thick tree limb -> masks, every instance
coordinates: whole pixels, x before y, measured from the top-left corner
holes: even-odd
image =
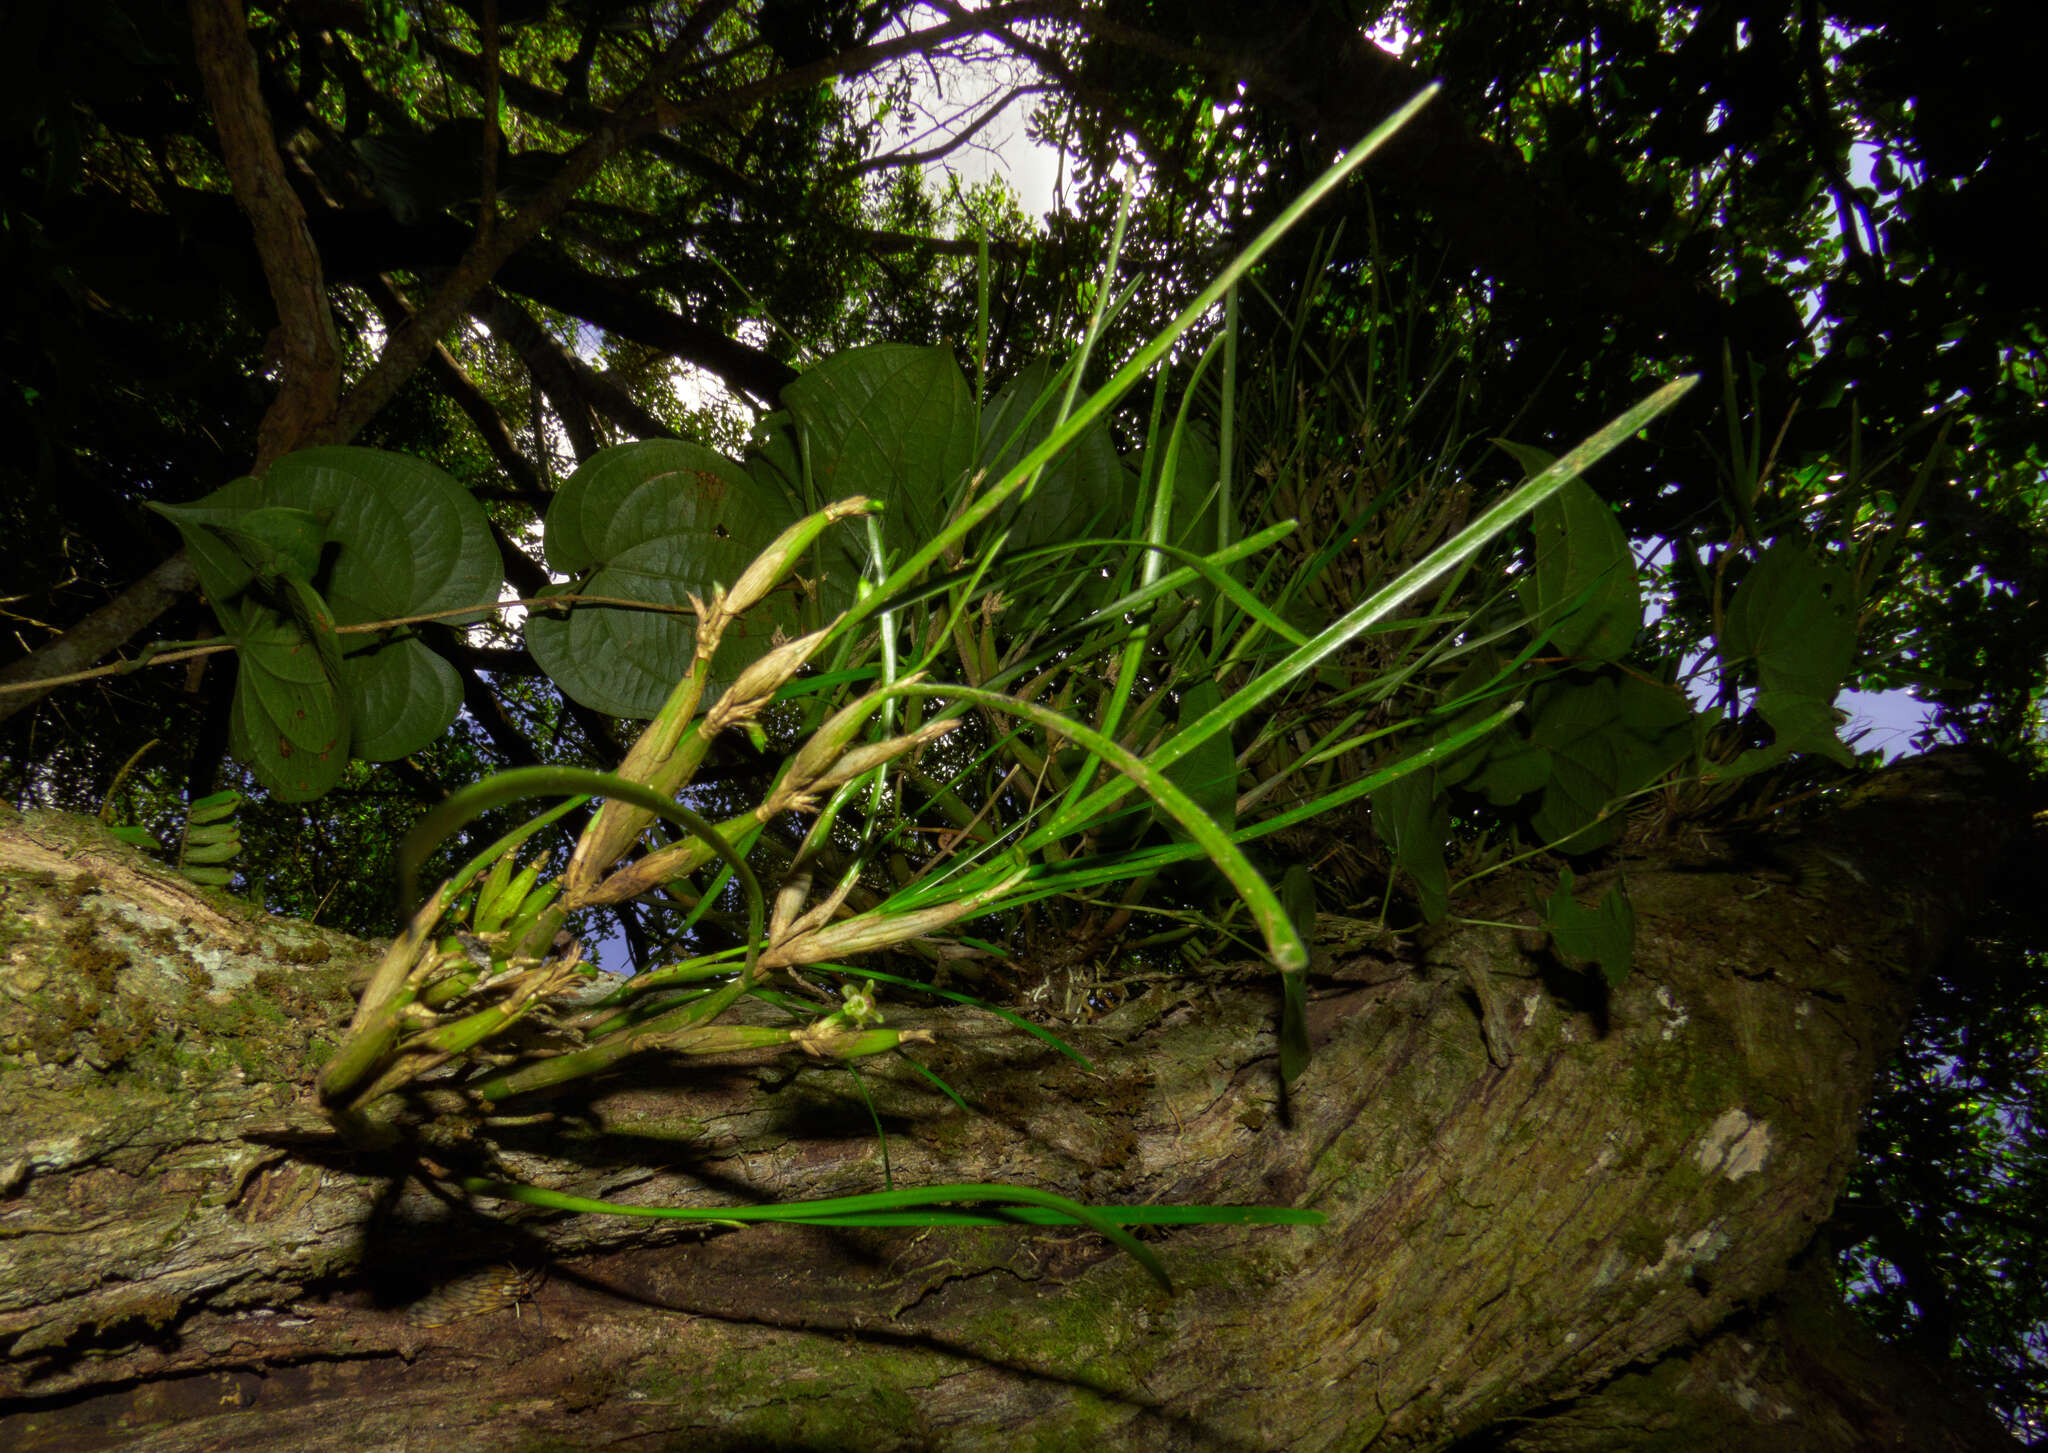
[[[340,351],[320,265],[300,202],[288,183],[261,93],[255,57],[249,45],[240,0],[188,0],[196,53],[237,202],[247,216],[278,313],[281,386],[259,429],[255,471],[261,473],[277,457],[305,444],[334,441],[341,370]]]
[[[1747,1317],[1703,1341],[1503,1432],[1485,1444],[1486,1453],[1637,1453],[1695,1429],[1712,1434],[1695,1442],[1718,1453],[1864,1453],[2012,1453],[2018,1446],[1987,1410],[1940,1368],[1878,1342],[1843,1305],[1824,1256],[1802,1257],[1785,1289]]]
[[[1015,0],[974,16],[912,31],[891,41],[866,46],[706,96],[677,101],[661,93],[693,58],[703,35],[732,0],[714,0],[693,12],[687,25],[638,85],[613,111],[611,121],[570,153],[553,179],[489,239],[475,242],[418,314],[412,327],[389,341],[377,365],[341,405],[339,428],[348,438],[377,413],[424,358],[429,344],[452,326],[473,295],[550,222],[614,154],[643,135],[707,116],[725,114],[790,92],[805,89],[999,24],[1070,10],[1072,0]]]
[[[373,1447],[427,1421],[489,1448],[552,1435],[590,1448],[668,1440],[735,1449],[781,1438],[831,1448],[1009,1448],[1023,1440],[1102,1449],[1437,1448],[1492,1432],[1527,1439],[1668,1359],[1682,1392],[1661,1404],[1671,1447],[1887,1447],[1838,1437],[1849,1362],[1789,1352],[1779,1362],[1710,1363],[1755,1348],[1755,1317],[1798,1306],[1797,1266],[1849,1165],[1871,1070],[1893,1047],[1918,973],[1963,921],[1970,884],[2025,818],[2006,782],[1960,754],[1939,754],[1886,777],[1796,849],[1834,867],[1801,887],[1724,855],[1635,862],[1627,877],[1638,920],[1636,972],[1610,995],[1556,963],[1540,934],[1456,927],[1425,946],[1324,943],[1310,1019],[1317,1057],[1286,1103],[1278,1098],[1270,976],[1253,966],[1148,986],[1102,1021],[1059,1026],[1095,1071],[985,1022],[891,1006],[891,1019],[941,1034],[931,1065],[973,1103],[966,1114],[905,1065],[864,1069],[898,1182],[1020,1180],[1099,1202],[1301,1203],[1328,1215],[1318,1229],[1177,1229],[1154,1242],[1182,1289],[1169,1300],[1091,1237],[1052,1229],[752,1231],[703,1239],[620,1218],[537,1216],[449,1193],[435,1166],[651,1205],[822,1196],[879,1186],[872,1121],[842,1072],[739,1060],[668,1072],[653,1064],[486,1125],[448,1096],[415,1150],[351,1151],[295,1100],[311,1046],[341,1016],[353,950],[333,939],[320,966],[293,925],[176,915],[177,886],[79,825],[31,824],[0,836],[11,901],[30,921],[86,925],[102,979],[17,953],[0,972],[41,974],[60,1029],[35,1030],[19,993],[0,993],[0,1034],[41,1036],[40,1065],[0,1068],[13,1116],[0,1131],[12,1198],[0,1210],[0,1394],[15,1398],[14,1441],[150,1416],[159,1447]],[[430,1285],[507,1258],[554,1267],[537,1309],[427,1326],[403,1313]],[[232,1034],[238,1049],[159,1084],[155,1064],[177,1065],[135,1004],[201,1047]],[[1494,1064],[1465,986],[1482,973],[1505,1003],[1514,1052]],[[1938,1402],[1921,1447],[1979,1447],[1966,1416]],[[1474,913],[1528,922],[1525,885],[1502,881]],[[1766,1398],[1727,1393],[1742,1368],[1769,1375]],[[253,991],[287,1012],[222,1019]],[[120,1065],[94,1070],[119,1026],[133,1025]],[[1815,1347],[1811,1319],[1780,1347]]]

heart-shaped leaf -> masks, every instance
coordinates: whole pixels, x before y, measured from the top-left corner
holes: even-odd
[[[503,579],[500,559],[486,519],[473,497],[446,473],[422,461],[383,451],[337,446],[300,450],[277,461],[264,480],[269,503],[305,509],[321,517],[335,553],[321,584],[340,624],[351,625],[495,603]],[[482,618],[482,608],[470,616],[450,618],[450,624]]]
[[[821,501],[861,495],[880,500],[893,515],[892,535],[921,542],[938,529],[954,489],[970,465],[974,453],[972,393],[949,348],[878,343],[841,352],[813,366],[783,390],[782,400],[809,456],[812,485]]]
[[[1539,905],[1559,953],[1572,960],[1597,963],[1610,987],[1622,983],[1632,969],[1635,924],[1632,906],[1619,886],[1610,889],[1595,909],[1582,908],[1573,897],[1573,874],[1568,867],[1561,870],[1558,891]]]
[[[322,446],[278,459],[264,479],[241,478],[192,505],[157,508],[181,530],[201,581],[243,659],[233,717],[238,752],[273,789],[295,798],[317,796],[336,780],[350,752],[377,761],[417,750],[447,729],[460,705],[459,681],[449,664],[429,652],[408,627],[399,638],[352,637],[346,665],[335,628],[478,607],[455,621],[476,619],[496,600],[502,578],[495,542],[475,500],[451,477],[420,460],[369,449]]]
[[[717,583],[732,583],[796,516],[784,494],[730,459],[682,441],[652,440],[599,451],[564,483],[546,517],[546,550],[554,569],[585,576],[575,593],[687,609],[693,596],[708,602]],[[537,611],[528,618],[525,641],[536,660],[563,691],[585,706],[620,717],[654,717],[693,657],[695,638],[692,615],[589,605],[564,614]],[[727,629],[706,690],[718,690],[768,647],[777,629],[793,632],[799,623],[796,598],[779,591]]]
[[[459,674],[447,660],[410,635],[375,643],[342,658],[341,682],[355,718],[352,754],[370,761],[394,760],[422,749],[443,735],[461,707],[462,692]]]
[[[1090,535],[1118,535],[1129,529],[1131,475],[1119,458],[1105,421],[1096,421],[1051,462],[1030,494],[997,513],[994,524],[1008,531],[1011,548],[1027,549]],[[999,477],[1053,431],[1058,390],[1065,388],[1048,363],[1032,363],[983,412],[983,467],[991,480]],[[1185,522],[1177,519],[1170,538],[1178,540]]]

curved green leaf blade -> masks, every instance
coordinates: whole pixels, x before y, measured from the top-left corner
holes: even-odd
[[[537,611],[529,616],[524,633],[527,646],[539,666],[562,691],[582,705],[615,717],[653,718],[692,659],[694,630],[691,617],[604,607],[580,607],[565,616]]]
[[[688,441],[655,439],[602,449],[583,462],[560,487],[545,519],[545,548],[550,567],[559,574],[580,575],[604,564],[630,547],[663,536],[680,536],[708,550],[758,503],[756,483],[732,460]],[[741,569],[753,552],[737,552]],[[730,581],[738,572],[733,569],[721,577]]]
[[[241,682],[262,704],[270,720],[294,749],[316,753],[346,752],[349,734],[345,709],[318,650],[299,623],[269,607],[251,602],[242,611],[243,629],[237,643],[242,669]]]
[[[189,504],[178,506],[149,501],[144,506],[171,521],[180,532],[200,583],[218,612],[249,586],[254,574],[247,560],[222,536],[221,529],[264,503],[262,482],[246,475]],[[230,625],[226,617],[221,618],[224,629]]]
[[[319,565],[323,539],[322,522],[309,510],[277,506],[268,506],[247,511],[229,525],[221,527],[221,534],[251,567],[256,580],[269,582],[280,576],[309,583]]]
[[[1135,1259],[1168,1292],[1172,1285],[1156,1255],[1123,1228],[1122,1224],[1098,1210],[1054,1194],[1025,1187],[990,1184],[958,1184],[915,1188],[775,1205],[708,1207],[659,1207],[601,1201],[505,1182],[471,1178],[462,1183],[469,1192],[586,1214],[610,1214],[659,1219],[812,1224],[864,1224],[850,1218],[907,1211],[914,1207],[959,1202],[1013,1203],[1051,1213],[1053,1223],[1079,1224],[1096,1231]]]

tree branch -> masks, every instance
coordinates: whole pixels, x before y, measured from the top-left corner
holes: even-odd
[[[473,309],[474,315],[516,351],[553,400],[568,427],[572,410],[602,412],[640,439],[678,437],[613,379],[599,372],[558,341],[519,305],[496,290],[486,290]]]
[[[445,346],[437,343],[428,363],[440,387],[471,422],[486,447],[517,488],[539,496],[546,490],[533,464],[519,450],[504,419]],[[380,274],[365,280],[363,285],[384,318],[387,332],[403,327],[413,315],[410,305],[392,279]],[[522,594],[534,593],[521,585]]]
[[[322,272],[300,207],[286,182],[261,102],[241,14],[232,0],[189,0],[202,59],[235,180],[238,199],[248,211],[287,334],[286,392],[266,420],[257,466],[314,439],[347,442],[384,407],[465,311],[471,297],[566,207],[574,196],[620,148],[653,131],[744,107],[1010,21],[1074,12],[1074,0],[1021,0],[851,51],[708,97],[673,103],[660,97],[664,85],[687,66],[704,34],[737,0],[711,0],[692,13],[689,23],[603,127],[572,152],[546,188],[487,238],[476,237],[426,306],[389,341],[371,371],[336,407],[331,396],[339,377],[339,356],[320,283]],[[176,596],[164,587],[190,577],[190,568],[174,558],[57,642],[14,664],[17,680],[61,673],[46,653],[69,640],[67,660],[91,644],[103,655],[144,627]],[[652,308],[618,305],[646,330],[620,332],[689,358],[701,352],[707,367],[749,376],[742,386],[770,400],[794,372],[715,333]],[[550,302],[506,275],[505,286]],[[25,692],[7,707],[17,711],[35,697]]]
[[[684,68],[708,29],[737,0],[707,0],[619,107],[614,120],[575,149],[546,186],[488,239],[479,235],[409,326],[390,339],[372,370],[341,403],[338,419],[339,437],[350,438],[381,410],[465,310],[472,296],[569,204],[573,197],[631,137],[654,128],[661,90]]]
[[[446,1081],[393,1115],[423,1138],[385,1153],[350,1146],[295,1099],[296,1074],[348,1008],[342,985],[374,948],[336,941],[329,962],[278,969],[264,949],[302,926],[237,922],[101,838],[67,851],[44,823],[0,827],[0,867],[26,913],[67,918],[123,962],[127,998],[185,1004],[194,960],[293,1010],[242,1017],[238,1043],[165,1091],[77,1057],[0,1086],[34,1109],[0,1258],[0,1393],[112,1424],[136,1388],[262,1369],[268,1402],[255,1415],[187,1404],[187,1441],[248,1439],[296,1450],[358,1447],[432,1415],[454,1427],[523,1391],[522,1429],[597,1447],[666,1440],[715,1420],[743,1446],[789,1415],[778,1388],[831,1415],[838,1448],[901,1448],[906,1424],[875,1421],[876,1405],[915,1409],[918,1447],[1003,1447],[1025,1439],[1114,1450],[1497,1446],[1542,1453],[1639,1447],[1638,1429],[1687,1446],[1989,1448],[1981,1415],[1949,1439],[1856,1440],[1892,1397],[1891,1380],[1815,1320],[1780,1324],[1813,1355],[1749,1356],[1779,1310],[1833,1297],[1799,1270],[1849,1168],[1870,1074],[1894,1049],[1920,975],[2028,815],[2010,781],[1950,752],[1884,774],[1885,789],[1819,821],[1813,840],[1859,864],[1807,894],[1723,851],[1647,856],[1628,865],[1638,966],[1620,985],[1587,984],[1557,964],[1527,908],[1534,877],[1505,873],[1466,905],[1483,922],[1320,956],[1308,1021],[1316,1059],[1280,1108],[1270,971],[1221,965],[1162,974],[1105,1021],[1057,1026],[1090,1069],[984,1018],[889,1005],[890,1023],[938,1032],[937,1067],[974,1102],[959,1104],[899,1060],[868,1061],[857,1092],[840,1067],[794,1065],[767,1081],[748,1062],[640,1060],[627,1072],[485,1119]],[[875,1118],[899,1183],[1011,1180],[1106,1204],[1298,1205],[1327,1217],[1314,1228],[1174,1227],[1156,1240],[1182,1291],[1169,1301],[1094,1239],[1067,1229],[760,1228],[706,1239],[608,1215],[521,1217],[452,1183],[467,1172],[650,1206],[781,1202],[876,1189]],[[411,1324],[392,1305],[513,1253],[554,1267],[539,1325],[507,1315]],[[1513,993],[1517,1049],[1497,1063],[1461,984],[1476,965]],[[182,893],[168,944],[144,947],[122,905]],[[23,1032],[88,1038],[74,1011],[44,994]],[[130,1054],[147,1064],[173,1029],[189,1053],[190,1022],[145,1017]],[[774,1374],[737,1409],[722,1370],[742,1363]]]
[[[341,372],[340,351],[319,263],[301,204],[289,184],[274,141],[270,118],[262,100],[255,56],[248,43],[240,0],[189,0],[196,52],[236,200],[248,217],[280,323],[274,342],[281,354],[282,386],[260,425],[255,471],[261,474],[276,457],[302,445],[334,439]]]
[[[1478,134],[1453,106],[1439,98],[1396,136],[1363,168],[1363,174],[1396,186],[1429,209],[1462,264],[1538,296],[1568,299],[1573,307],[1615,320],[1636,337],[1665,333],[1697,340],[1716,323],[1716,302],[1635,242],[1606,233],[1532,175],[1517,153]],[[1089,10],[1076,23],[1099,39],[1180,65],[1243,81],[1247,102],[1290,116],[1315,150],[1333,155],[1360,138],[1424,86],[1429,78],[1372,43],[1355,25],[1336,13],[1302,12],[1302,22],[1283,32],[1257,28],[1261,11],[1219,22],[1222,42],[1188,46]],[[1330,203],[1363,216],[1369,203],[1363,192],[1345,192]],[[1101,103],[1117,107],[1115,91],[1098,91]],[[1352,236],[1369,238],[1372,229],[1361,226]]]
[[[108,602],[38,649],[0,669],[0,685],[68,676],[86,669],[120,647],[155,620],[183,594],[197,586],[197,577],[182,549]],[[41,699],[52,687],[0,694],[0,722]]]
[[[1026,94],[1041,94],[1052,89],[1048,84],[1013,86],[987,108],[984,114],[948,139],[944,144],[919,152],[895,152],[878,155],[835,173],[826,179],[828,183],[837,183],[878,170],[928,164],[942,159],[963,146],[995,120],[1012,101]]]

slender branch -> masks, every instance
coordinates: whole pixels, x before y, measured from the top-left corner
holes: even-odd
[[[711,97],[658,104],[645,129],[670,129],[685,121],[736,110],[794,91],[811,89],[842,76],[864,72],[884,62],[922,52],[942,42],[992,30],[1023,19],[1078,16],[1083,10],[1077,0],[1012,0],[889,40],[850,50]]]
[[[828,184],[841,182],[878,170],[928,164],[943,159],[966,144],[996,119],[1015,100],[1024,95],[1042,94],[1054,89],[1048,84],[1015,85],[992,103],[982,115],[941,145],[919,152],[892,152],[875,156],[833,174],[827,180]]]
[[[42,647],[0,669],[0,721],[29,706],[55,686],[111,672],[79,670],[81,664],[98,659],[116,649],[154,621],[182,595],[197,586],[197,576],[181,549],[109,602]]]
[[[364,634],[515,607],[550,609],[584,605],[617,607],[680,615],[694,615],[694,608],[618,597],[540,595],[513,598],[376,621],[335,626],[335,634]],[[24,680],[8,680],[0,675],[0,720],[53,687],[109,676],[127,674],[144,666],[174,663],[235,649],[234,643],[225,641],[157,653],[63,675]],[[165,565],[185,563],[182,553]],[[10,702],[8,697],[25,698]]]
[[[539,495],[544,487],[534,466],[519,450],[502,416],[445,346],[437,343],[428,363],[444,393],[465,413],[490,453],[520,489]],[[395,281],[380,273],[362,284],[383,317],[388,333],[404,326],[413,314],[409,303]]]
[[[574,355],[556,341],[535,319],[496,289],[485,286],[470,303],[470,314],[488,327],[492,333],[511,346],[525,366],[531,379],[552,401],[576,458],[580,461],[596,453],[598,441],[589,400],[577,382]]]
[[[499,126],[500,95],[499,41],[497,0],[481,0],[480,22],[485,80],[484,135],[477,230],[479,245],[487,244],[494,226],[497,203],[497,164],[501,138]]]

